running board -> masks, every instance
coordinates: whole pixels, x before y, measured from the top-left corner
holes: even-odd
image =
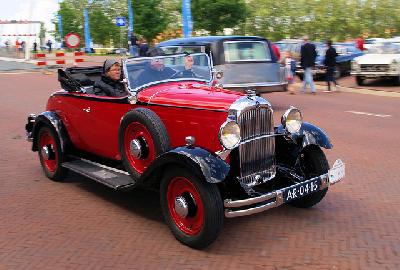
[[[127,172],[110,167],[88,160],[84,159],[79,159],[71,161],[62,163],[62,166],[77,173],[85,176],[100,183],[117,190],[125,189],[135,186],[136,182]]]

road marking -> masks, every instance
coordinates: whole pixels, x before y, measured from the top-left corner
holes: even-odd
[[[27,74],[34,73],[38,73],[41,71],[39,70],[35,71],[28,71],[12,72],[0,72],[0,75],[14,75]]]
[[[352,111],[344,111],[347,112],[360,115],[365,115],[369,116],[382,117],[382,118],[387,117],[391,117],[391,115],[377,114],[370,113],[366,112]]]

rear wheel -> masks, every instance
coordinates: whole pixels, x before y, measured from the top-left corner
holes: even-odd
[[[317,176],[327,173],[329,169],[329,165],[325,155],[321,149],[317,146],[309,146],[305,148],[301,154],[301,165],[303,173],[306,179],[310,179]],[[304,208],[308,208],[313,206],[320,202],[325,196],[329,188],[324,189],[293,201],[289,203],[295,207]]]
[[[140,109],[133,110],[127,113],[122,120],[119,133],[119,144],[121,156],[125,167],[134,178],[139,178],[141,175],[155,159],[155,158],[169,149],[169,138],[165,127],[160,118],[152,111],[147,109],[139,108]]]
[[[223,214],[223,205],[220,193],[216,185],[209,183],[190,172],[182,168],[172,168],[167,173],[161,182],[160,197],[162,209],[165,220],[176,239],[182,243],[193,248],[200,249],[204,248],[211,244],[218,236],[223,224],[224,215]]]
[[[37,138],[38,153],[41,165],[46,176],[50,179],[54,181],[60,181],[66,174],[67,170],[61,166],[63,158],[60,141],[53,128],[46,126],[40,128]]]

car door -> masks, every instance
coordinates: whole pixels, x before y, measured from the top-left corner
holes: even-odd
[[[80,137],[82,150],[101,156],[112,159],[120,159],[118,148],[118,130],[120,121],[122,117],[129,109],[131,105],[129,103],[126,97],[117,97],[99,96],[87,94],[76,94],[75,98],[71,102],[71,107],[73,107],[75,112],[71,119],[75,128],[78,132]]]

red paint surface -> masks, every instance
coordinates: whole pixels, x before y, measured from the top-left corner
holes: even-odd
[[[113,97],[102,97],[78,93],[68,93],[64,91],[58,92],[66,95],[54,95],[48,100],[47,110],[55,111],[60,116],[75,147],[98,155],[113,159],[120,160],[120,156],[118,144],[118,132],[121,119],[127,111],[140,107],[145,107],[155,112],[161,119],[165,125],[170,138],[171,147],[185,146],[185,136],[195,136],[195,145],[202,147],[213,152],[222,150],[218,137],[220,127],[227,117],[228,110],[231,104],[239,98],[241,94],[224,90],[210,89],[205,85],[182,83],[175,82],[151,87],[138,94],[139,105],[124,104],[99,101],[121,99]],[[77,98],[81,96],[91,96],[97,98],[92,100]]]

